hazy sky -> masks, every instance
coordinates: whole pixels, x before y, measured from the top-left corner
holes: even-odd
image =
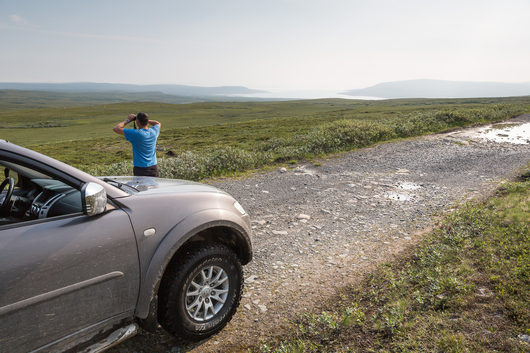
[[[171,83],[209,86],[240,85],[261,89],[342,89],[359,88],[385,81],[422,78],[476,81],[530,82],[530,0],[435,0],[366,1],[350,0],[136,0],[52,0],[46,1],[0,0],[0,82],[69,82],[76,81],[138,83]]]

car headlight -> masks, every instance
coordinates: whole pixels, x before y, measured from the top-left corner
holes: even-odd
[[[239,202],[236,201],[234,204],[234,207],[243,215],[247,214],[246,213],[246,212],[243,208],[239,203]]]

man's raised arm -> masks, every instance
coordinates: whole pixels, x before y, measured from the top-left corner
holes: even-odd
[[[149,120],[148,123],[149,124],[153,126],[158,125],[160,129],[161,127],[161,123],[155,120]]]
[[[125,125],[126,125],[135,119],[137,117],[133,114],[130,114],[127,119],[117,124],[113,129],[114,132],[118,134],[124,135],[124,132],[123,132]]]

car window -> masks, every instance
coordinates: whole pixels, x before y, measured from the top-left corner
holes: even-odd
[[[34,170],[30,167],[6,161],[0,159],[0,179],[3,181],[9,178],[13,178],[14,182],[14,186],[11,191],[10,183],[7,181],[0,193],[0,226],[10,224],[50,218],[72,214],[82,213],[82,196],[79,190],[50,175],[43,174],[42,172]]]
[[[15,184],[18,184],[18,173],[15,171],[11,170],[7,167],[2,166],[1,168],[0,166],[0,180],[2,180],[9,176],[10,177],[14,178]]]

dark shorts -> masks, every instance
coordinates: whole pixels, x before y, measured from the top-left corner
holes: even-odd
[[[157,177],[159,176],[157,164],[153,166],[145,167],[138,167],[134,166],[133,168],[133,172],[134,176],[144,176]]]

